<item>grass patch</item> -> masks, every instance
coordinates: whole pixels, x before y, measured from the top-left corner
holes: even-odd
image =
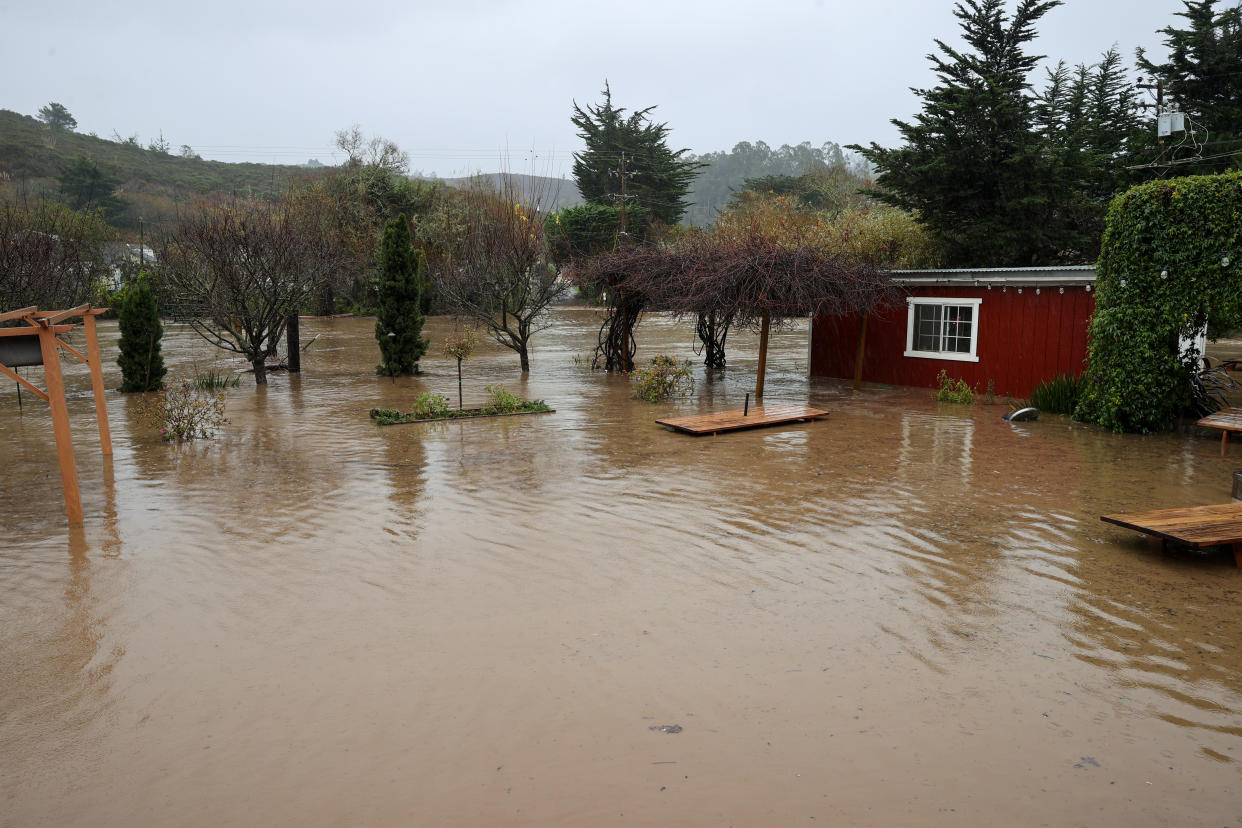
[[[240,381],[239,376],[222,372],[215,369],[210,369],[205,372],[197,374],[193,380],[193,385],[196,389],[205,391],[226,389],[239,387]]]

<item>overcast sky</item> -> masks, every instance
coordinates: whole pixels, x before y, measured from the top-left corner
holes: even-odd
[[[568,118],[572,102],[595,103],[607,78],[616,104],[632,109],[658,104],[655,117],[671,126],[671,144],[700,152],[729,149],[739,141],[897,144],[892,117],[909,118],[919,107],[909,88],[932,85],[927,59],[935,38],[959,42],[952,0],[635,0],[600,4],[589,0],[399,0],[375,0],[357,5],[319,0],[216,0],[189,5],[170,0],[0,0],[0,107],[31,115],[50,100],[63,103],[78,120],[78,130],[105,137],[138,135],[144,145],[161,132],[176,147],[187,143],[207,159],[272,163],[339,162],[333,144],[334,131],[353,125],[395,141],[411,155],[411,168],[445,177],[498,169],[507,156],[509,169],[567,176],[570,153],[581,147]],[[1163,58],[1159,28],[1179,21],[1180,0],[1069,0],[1043,17],[1033,51],[1072,64],[1094,61],[1114,44],[1130,65],[1137,45]]]

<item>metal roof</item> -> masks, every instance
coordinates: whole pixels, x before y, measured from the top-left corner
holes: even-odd
[[[897,283],[908,285],[932,285],[936,284],[957,285],[971,284],[981,286],[998,285],[1092,285],[1096,280],[1095,265],[1058,266],[1011,268],[974,268],[895,270],[889,272]]]

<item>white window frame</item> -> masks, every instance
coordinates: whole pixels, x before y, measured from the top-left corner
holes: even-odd
[[[980,362],[977,353],[978,333],[980,321],[979,309],[982,303],[982,298],[916,297],[907,297],[907,335],[905,357],[974,362]],[[972,318],[969,353],[936,351],[922,351],[914,349],[915,339],[915,305],[963,306],[972,308]]]

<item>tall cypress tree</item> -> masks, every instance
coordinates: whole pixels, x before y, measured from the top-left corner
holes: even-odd
[[[614,107],[610,90],[606,82],[601,105],[582,108],[575,103],[571,118],[586,146],[583,151],[574,154],[573,174],[583,198],[590,204],[617,205],[621,195],[621,172],[624,160],[627,206],[637,205],[646,209],[651,217],[669,225],[676,225],[688,207],[687,194],[700,168],[708,165],[684,158],[689,149],[671,150],[666,143],[669,132],[668,124],[652,122],[648,114],[656,107],[648,107],[626,115],[626,109]]]
[[[118,316],[120,333],[118,363],[122,372],[121,392],[144,392],[162,389],[166,371],[161,352],[162,328],[155,299],[145,272],[141,272],[127,286]]]
[[[1198,135],[1207,141],[1193,154],[1206,157],[1206,161],[1178,164],[1178,175],[1216,172],[1242,163],[1235,153],[1242,135],[1242,7],[1227,3],[1225,8],[1216,10],[1219,0],[1183,0],[1184,10],[1175,14],[1188,22],[1185,28],[1169,26],[1159,30],[1169,51],[1167,62],[1155,65],[1139,48],[1137,62],[1139,70],[1150,73],[1163,87],[1166,104],[1171,101],[1190,117]],[[1166,151],[1158,160],[1172,160]]]
[[[1055,256],[1063,245],[1042,220],[1047,209],[1045,146],[1036,129],[1036,102],[1027,78],[1043,56],[1024,53],[1024,47],[1036,37],[1035,23],[1061,0],[1020,0],[1012,17],[1006,12],[1003,0],[962,0],[954,6],[968,49],[958,50],[937,39],[939,54],[928,55],[940,83],[931,89],[915,90],[923,100],[923,110],[910,122],[894,120],[904,139],[904,146],[893,149],[853,146],[878,168],[879,199],[915,213],[946,245],[950,265],[1013,266],[1040,264]]]
[[[376,372],[385,376],[409,375],[418,373],[418,361],[427,352],[428,342],[420,336],[425,319],[421,305],[421,290],[425,275],[424,256],[413,248],[408,219],[403,213],[387,222],[379,251],[378,304],[376,335],[383,360]]]

